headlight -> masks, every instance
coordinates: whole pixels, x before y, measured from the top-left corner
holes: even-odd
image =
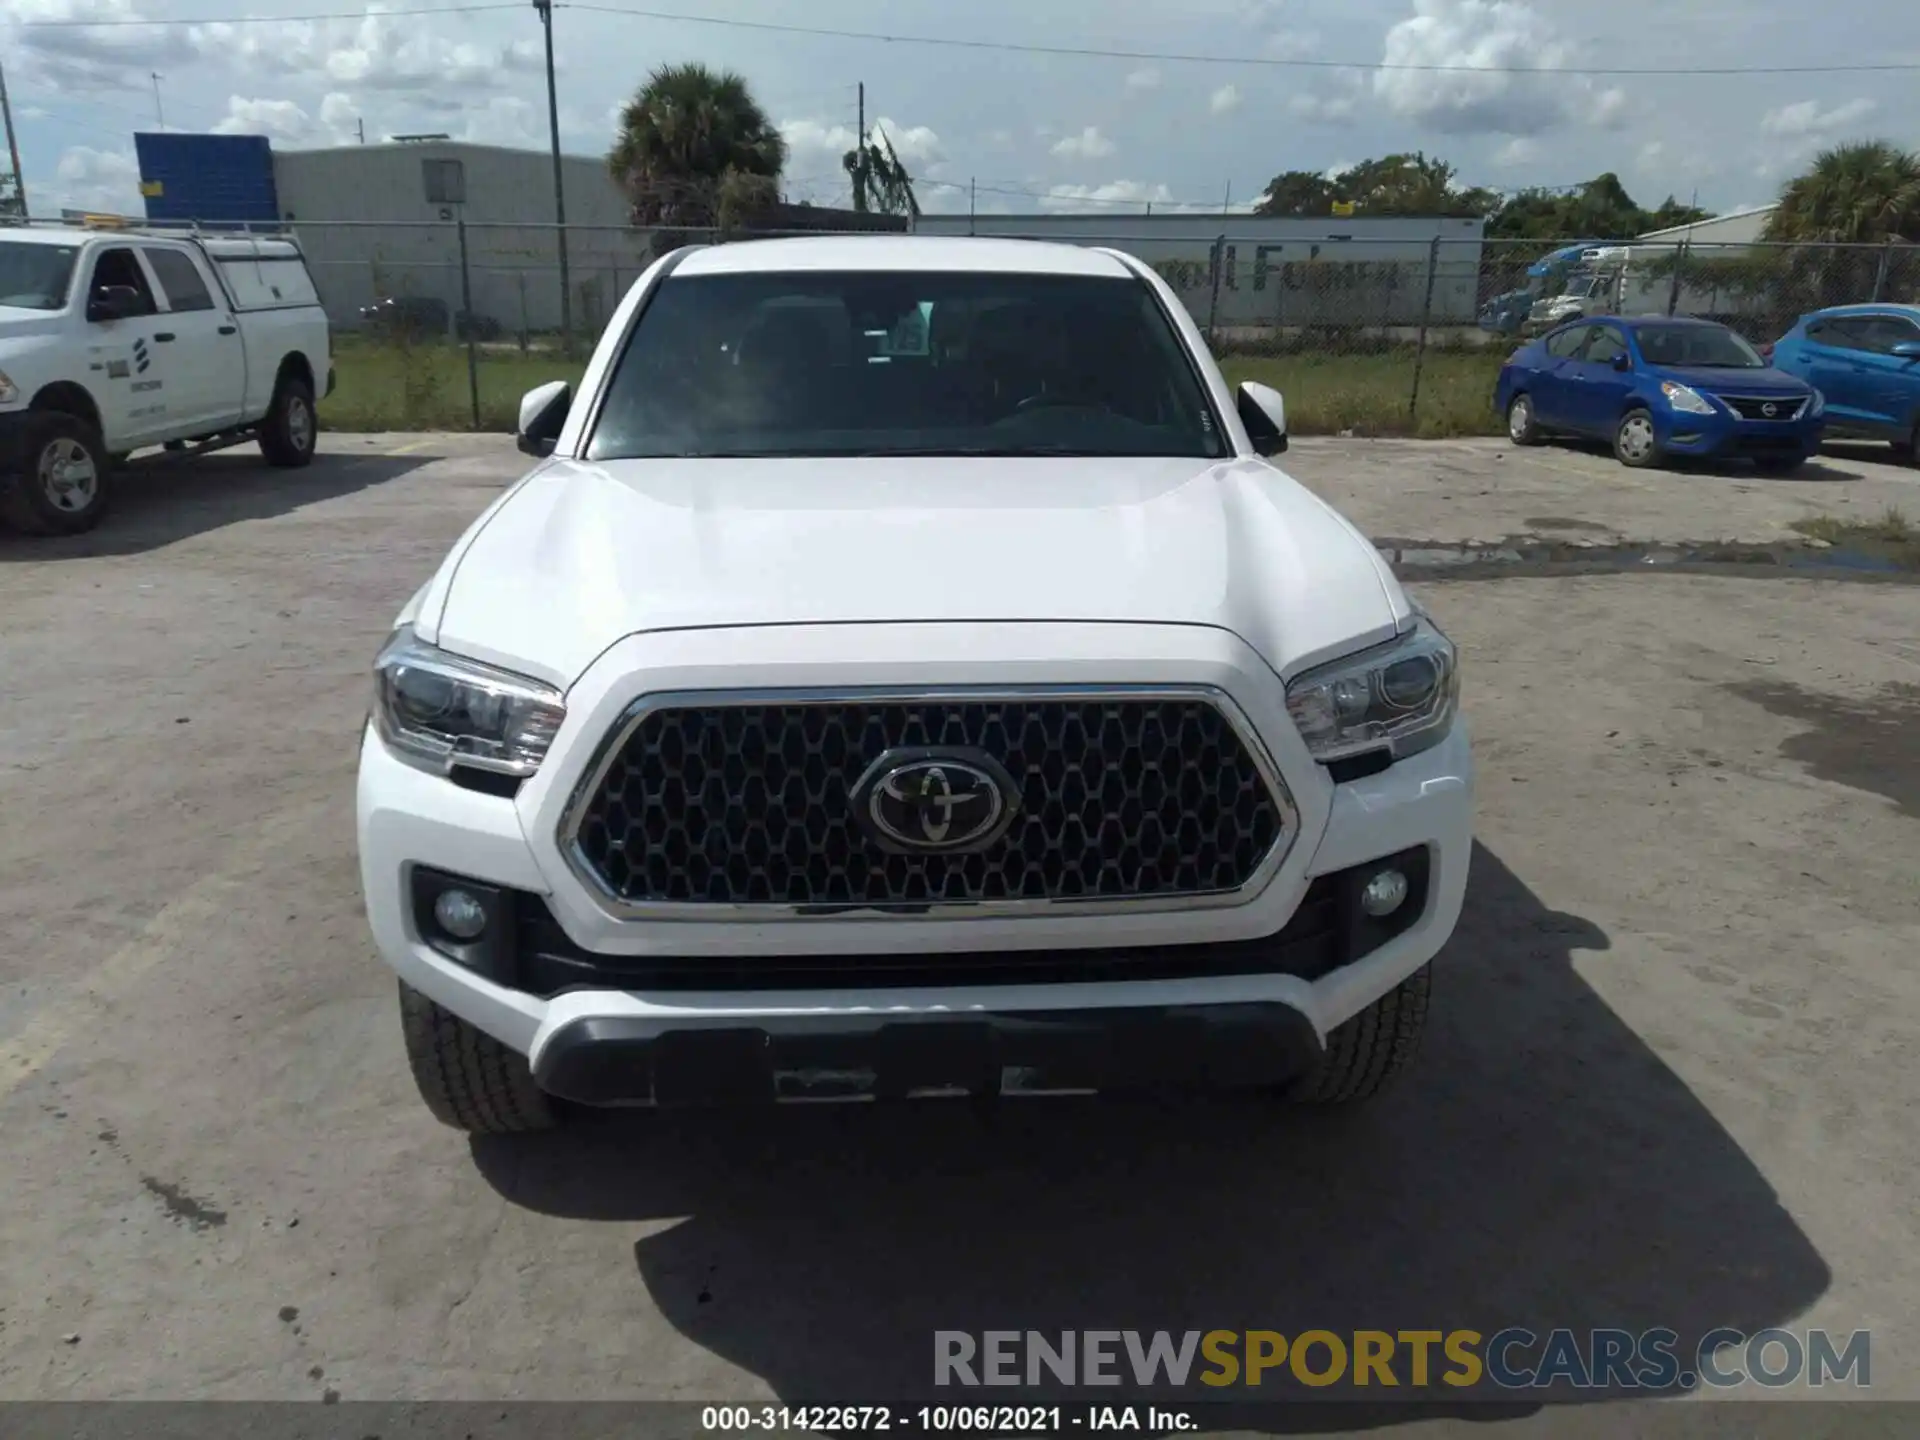
[[[1315,759],[1324,762],[1365,751],[1385,748],[1397,759],[1428,749],[1444,739],[1458,706],[1458,676],[1456,647],[1422,612],[1412,629],[1388,643],[1303,674],[1287,686],[1288,709]]]
[[[1711,402],[1691,387],[1673,381],[1663,381],[1660,388],[1672,409],[1679,412],[1709,415],[1718,413]]]
[[[1825,406],[1823,393],[1816,388],[1813,392],[1811,403],[1807,414],[1809,418],[1815,418],[1824,414]]]
[[[458,764],[523,778],[536,772],[566,714],[560,693],[540,682],[446,653],[417,639],[409,626],[394,633],[375,661],[375,724],[384,742],[405,760],[440,774]]]
[[[4,371],[0,371],[0,404],[11,404],[19,398],[19,389]]]

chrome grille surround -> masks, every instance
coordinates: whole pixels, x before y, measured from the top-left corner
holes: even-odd
[[[600,909],[619,920],[762,921],[774,918],[881,919],[1151,912],[1244,904],[1257,896],[1279,869],[1299,832],[1298,809],[1273,759],[1245,715],[1225,692],[1210,685],[1122,686],[784,689],[669,692],[644,696],[627,708],[602,739],[562,813],[556,838],[563,859]],[[919,714],[942,707],[947,711],[1027,711],[1043,705],[1105,715],[1119,707],[1176,707],[1205,731],[1210,715],[1236,781],[1239,824],[1252,827],[1258,853],[1247,855],[1248,836],[1236,836],[1241,862],[1223,876],[1217,868],[1193,887],[1116,893],[1097,885],[1080,893],[999,893],[966,865],[1005,865],[1006,855],[931,857],[865,856],[867,871],[889,866],[921,883],[861,893],[832,857],[818,859],[824,841],[857,836],[845,790],[875,754],[912,743],[965,743],[947,727],[931,738],[910,726],[840,756],[838,766],[817,766],[808,782],[824,808],[838,801],[838,810],[812,816],[804,848],[788,854],[786,865],[842,877],[840,889],[813,883],[804,895],[763,893],[751,899],[732,898],[733,884],[718,898],[659,897],[633,885],[631,863],[618,880],[610,877],[610,784],[620,805],[628,804],[632,741],[641,740],[640,764],[661,750],[661,726],[642,736],[649,722],[686,711],[712,715],[736,743],[771,710],[821,714],[821,733],[835,710]],[[1014,752],[1025,789],[1021,819],[994,850],[1018,850],[1026,824],[1047,822],[1050,785],[1067,794],[1068,755],[1048,745],[1033,762]],[[652,825],[648,858],[666,858],[669,870],[691,858],[692,837],[668,840],[677,822],[654,812],[635,818],[623,811],[611,820],[625,828]],[[743,789],[758,772],[748,746],[720,755],[720,765],[738,761],[731,782]],[[704,857],[709,880],[715,865],[740,875],[740,858],[729,840]],[[739,847],[765,856],[792,839],[764,834]],[[961,876],[927,875],[929,860],[944,860]],[[643,789],[641,808],[657,812]],[[752,830],[751,816],[730,818]]]

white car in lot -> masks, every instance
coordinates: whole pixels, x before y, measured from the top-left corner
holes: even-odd
[[[412,1072],[435,1115],[473,1132],[545,1127],[566,1107],[739,1099],[1255,1086],[1329,1101],[1373,1094],[1415,1047],[1436,956],[1459,916],[1471,849],[1471,765],[1453,648],[1354,526],[1267,461],[1287,443],[1281,397],[1255,384],[1230,391],[1180,302],[1144,264],[1114,251],[978,238],[824,237],[683,249],[656,263],[626,296],[575,392],[553,383],[522,403],[520,445],[540,461],[478,519],[401,613],[378,661],[358,780],[358,842],[371,932],[394,971]]]
[[[291,240],[238,237],[215,238],[71,227],[0,227],[0,518],[29,533],[71,534],[93,528],[109,511],[114,467],[135,449],[155,445],[204,450],[256,440],[270,464],[301,467],[313,458],[317,429],[314,402],[332,386],[329,326],[301,252]]]

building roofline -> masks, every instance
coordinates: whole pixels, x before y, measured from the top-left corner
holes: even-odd
[[[1644,233],[1636,238],[1641,241],[1686,235],[1705,225],[1770,213],[1778,208],[1778,201],[1711,217],[1701,220]]]
[[[545,161],[551,152],[531,147],[519,147],[451,139],[448,140],[386,141],[310,147],[272,148],[275,156],[291,156],[326,155],[375,151],[425,151],[437,148],[447,148],[536,157]],[[562,160],[578,160],[601,165],[605,164],[605,155],[562,152]]]

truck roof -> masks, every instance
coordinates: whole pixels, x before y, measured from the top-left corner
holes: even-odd
[[[1003,238],[894,235],[832,235],[745,241],[701,248],[688,256],[674,273],[678,276],[804,271],[944,271],[1074,275],[1127,278],[1132,272],[1112,254],[1088,246]]]
[[[288,239],[241,235],[217,236],[156,228],[137,227],[27,224],[0,226],[0,240],[52,245],[79,245],[95,239],[196,241],[215,259],[263,258],[298,258],[302,253],[296,243]]]

